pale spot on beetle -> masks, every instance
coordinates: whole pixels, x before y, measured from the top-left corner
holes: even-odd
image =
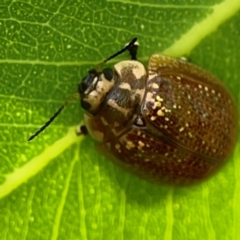
[[[165,117],[165,121],[169,121],[169,118]]]
[[[142,141],[138,141],[138,143],[140,147],[144,147],[145,145]]]
[[[150,120],[152,121],[156,120],[157,117],[155,116],[151,116]]]
[[[187,127],[189,127],[189,124],[187,123],[184,125]]]
[[[167,129],[169,127],[166,125],[164,125],[164,128]]]
[[[148,144],[146,144],[146,147],[149,148],[151,146]]]
[[[115,147],[118,151],[120,148],[120,144],[116,144]]]
[[[163,100],[164,99],[159,96],[157,96],[156,99],[157,101],[162,102]]]
[[[152,108],[153,109],[155,109],[161,107],[161,102],[155,102]]]
[[[214,152],[212,153],[216,153],[216,149],[211,150]]]
[[[157,115],[160,116],[164,116],[164,113],[161,109],[157,111]]]
[[[143,127],[145,124],[143,120],[139,115],[135,121],[135,124],[140,127]]]
[[[119,87],[119,88],[131,91],[131,87],[129,83],[124,82],[120,84]]]
[[[143,161],[148,162],[150,161],[150,159],[146,159]]]
[[[186,112],[190,115],[192,113],[189,111]]]
[[[184,129],[182,126],[179,130],[179,132],[182,132]]]
[[[145,74],[145,73],[142,69],[142,65],[141,67],[142,63],[140,66],[139,62],[135,61],[133,62],[136,64],[131,64],[133,65],[129,67],[129,66],[127,67],[131,68],[132,72],[136,79],[141,79]],[[126,63],[129,65],[129,62]]]
[[[153,102],[154,104],[155,101],[153,97],[153,93],[149,92],[148,92],[146,96],[146,101],[149,102]]]
[[[205,88],[204,88],[206,92],[208,91],[208,87],[206,85]]]
[[[181,77],[179,76],[176,77],[178,78],[176,79],[181,80]]]
[[[200,85],[198,85],[199,89],[202,89],[202,85],[198,84]]]
[[[214,89],[212,89],[211,93],[212,91],[212,94],[215,94],[216,93]]]
[[[180,163],[182,162],[182,159],[178,159],[177,162]]]
[[[188,99],[191,100],[191,95],[188,95]]]
[[[159,85],[157,83],[153,83],[152,86],[152,88],[157,89],[159,89]]]
[[[169,156],[169,153],[167,151],[164,155],[165,157]]]
[[[127,149],[129,150],[135,147],[135,144],[131,141],[127,141],[126,146]]]
[[[193,136],[191,132],[188,132],[188,135],[191,139]]]
[[[177,107],[176,103],[175,105],[174,103],[173,108],[176,109]]]
[[[148,78],[149,81],[159,76],[157,75],[159,74],[150,74]],[[151,69],[148,70],[151,71]]]
[[[205,145],[205,141],[202,141],[202,144]]]
[[[98,78],[99,77],[95,77],[92,84],[95,85],[96,83],[96,88],[97,92],[104,92],[104,82],[103,81],[98,81]],[[90,90],[88,88],[84,93],[86,93]],[[98,82],[97,84],[97,80]]]

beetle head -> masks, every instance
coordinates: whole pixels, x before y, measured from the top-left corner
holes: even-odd
[[[102,72],[98,72],[94,69],[89,71],[88,75],[82,79],[82,80],[78,87],[78,91],[80,96],[82,108],[91,114],[96,114],[101,104],[106,98],[108,94],[114,86],[116,82],[116,78],[114,78],[112,69],[108,68],[105,68]]]

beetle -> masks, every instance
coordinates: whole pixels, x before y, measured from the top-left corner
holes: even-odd
[[[89,71],[87,76],[83,78],[78,87],[78,92],[69,98],[45,125],[29,138],[29,142],[46,128],[55,118],[72,98],[79,96],[81,105],[85,111],[84,116],[85,126],[81,127],[81,133],[86,134],[87,132],[98,142],[97,149],[114,162],[128,171],[153,182],[183,186],[195,184],[213,175],[225,162],[232,152],[236,143],[237,123],[237,111],[236,106],[230,94],[224,85],[214,76],[188,61],[159,54],[155,54],[150,57],[147,70],[137,58],[138,45],[135,37],[130,43],[98,65],[98,67]],[[132,59],[120,61],[112,68],[106,68],[100,71],[101,65],[127,50],[128,50]]]

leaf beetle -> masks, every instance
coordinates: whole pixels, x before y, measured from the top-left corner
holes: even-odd
[[[83,78],[78,87],[78,92],[72,95],[50,119],[35,133],[29,138],[29,142],[46,128],[56,117],[73,97],[80,97],[81,107],[85,110],[84,119],[86,127],[81,127],[81,133],[86,134],[87,132],[98,142],[97,149],[114,162],[128,171],[153,182],[183,186],[195,184],[207,178],[217,171],[225,162],[232,152],[236,143],[237,123],[237,108],[230,94],[226,88],[217,78],[185,60],[158,54],[152,55],[149,60],[147,70],[137,58],[138,45],[135,38],[122,49],[105,60],[95,69],[90,70],[87,76]],[[99,70],[103,64],[127,50],[130,52],[131,59],[122,61],[114,65],[113,69],[107,68]]]

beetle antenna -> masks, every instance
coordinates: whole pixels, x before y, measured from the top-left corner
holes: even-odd
[[[54,114],[45,124],[32,135],[28,138],[28,141],[30,141],[32,140],[47,128],[54,120],[62,111],[69,102],[70,101],[75,98],[78,97],[79,97],[79,93],[75,93],[69,97],[62,105]],[[114,54],[107,58],[102,62],[99,64],[98,64],[97,68],[99,68],[105,63],[112,59],[121,54],[127,50],[137,41],[137,37],[135,37],[123,48]]]
[[[62,105],[54,114],[45,124],[32,135],[28,138],[28,141],[31,141],[32,140],[48,127],[54,120],[62,111],[66,106],[69,102],[75,98],[79,97],[79,93],[75,93],[71,95]]]
[[[99,64],[98,64],[97,68],[99,68],[105,63],[112,59],[121,54],[127,50],[137,41],[137,37],[133,38],[127,45],[124,45],[126,46],[114,54],[107,58],[102,62]]]

